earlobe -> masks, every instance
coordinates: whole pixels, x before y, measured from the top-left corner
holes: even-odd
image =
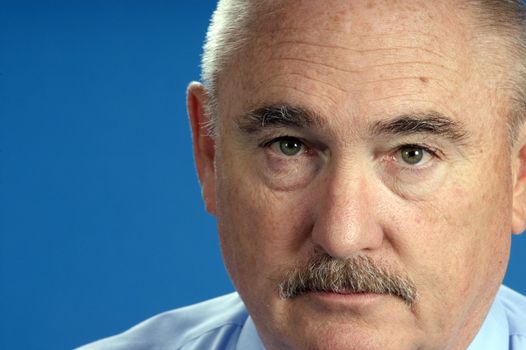
[[[513,199],[512,226],[512,232],[515,234],[521,234],[526,228],[526,144],[521,138],[520,145],[513,155],[515,157],[514,162],[514,169],[513,174],[514,178]]]
[[[209,134],[207,128],[210,122],[210,117],[207,112],[208,95],[205,88],[201,83],[193,82],[188,86],[187,93],[187,109],[191,126],[194,155],[194,159],[197,172],[206,209],[210,214],[215,215],[216,209],[215,178],[215,141],[213,136]]]

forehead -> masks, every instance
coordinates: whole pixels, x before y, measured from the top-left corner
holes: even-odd
[[[481,108],[480,101],[487,108],[488,97],[481,88],[480,55],[474,54],[471,46],[472,26],[466,12],[455,11],[455,4],[447,1],[436,2],[402,1],[288,1],[260,7],[250,24],[248,42],[234,59],[219,85],[219,95],[222,111],[228,115],[236,115],[249,109],[269,104],[286,102],[295,105],[304,105],[325,115],[357,116],[362,121],[381,118],[387,114],[404,113],[410,111],[436,110],[454,118],[470,107]]]

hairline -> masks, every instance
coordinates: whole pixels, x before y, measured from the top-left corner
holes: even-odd
[[[464,0],[460,7],[471,12],[477,24],[480,42],[484,45],[487,41],[496,40],[498,45],[504,48],[505,54],[510,66],[506,68],[508,77],[501,82],[500,91],[501,97],[505,99],[506,107],[505,115],[508,132],[508,140],[511,148],[516,142],[519,128],[523,125],[526,118],[526,24],[524,20],[524,4],[519,0]],[[209,121],[204,126],[209,134],[213,136],[217,135],[219,94],[218,87],[222,73],[240,49],[244,48],[253,30],[249,28],[252,18],[258,9],[266,5],[266,1],[251,1],[219,0],[217,8],[212,17],[205,41],[201,64],[201,78],[208,94],[208,101],[205,108]],[[521,12],[516,14],[515,23],[509,21],[508,14],[512,11],[518,11],[519,7]]]

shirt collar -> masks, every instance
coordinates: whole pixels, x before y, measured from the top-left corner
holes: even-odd
[[[467,350],[484,350],[488,349],[497,350],[505,350],[509,349],[509,329],[506,315],[504,310],[497,297],[494,301],[482,326],[470,345]],[[262,342],[259,336],[252,318],[249,315],[241,331],[236,348],[236,350],[265,350]]]
[[[487,349],[502,350],[509,350],[509,327],[506,313],[497,296],[495,299],[481,328],[468,348],[468,350],[483,350]]]
[[[236,350],[265,350],[265,349],[256,329],[255,325],[251,317],[249,315],[244,324],[240,334],[238,340],[236,347]]]

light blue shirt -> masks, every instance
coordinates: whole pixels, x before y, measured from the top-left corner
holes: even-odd
[[[149,349],[162,350],[166,349],[175,350],[265,350],[252,320],[237,293],[233,293],[194,305],[163,313],[143,322],[121,334],[89,344],[78,350],[97,350],[101,349],[110,350],[144,350]],[[481,328],[471,344],[467,350],[526,350],[526,298],[506,287],[502,286]]]

